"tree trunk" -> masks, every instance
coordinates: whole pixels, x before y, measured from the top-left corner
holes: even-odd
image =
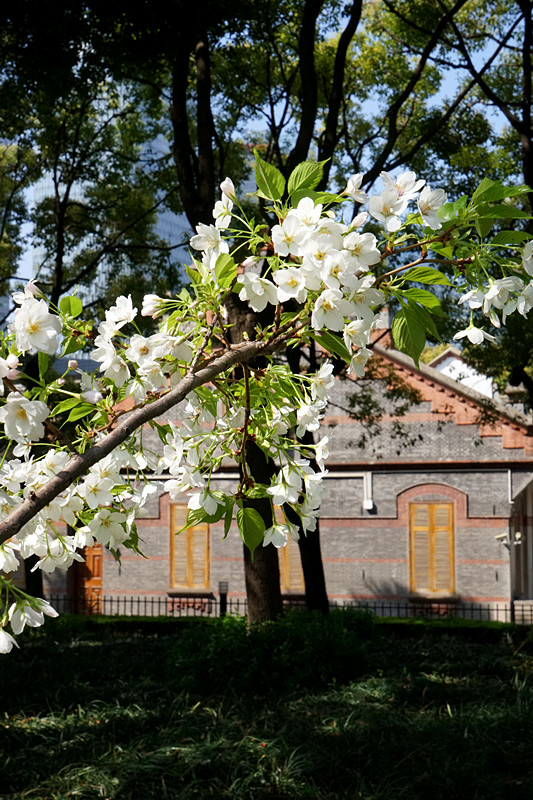
[[[249,621],[254,622],[273,619],[282,613],[282,599],[281,595],[279,566],[277,549],[270,544],[266,547],[259,546],[255,551],[253,561],[247,546],[244,547],[244,563]],[[259,314],[251,309],[247,302],[241,301],[236,294],[231,294],[226,302],[226,307],[232,326],[230,330],[231,340],[235,343],[243,341],[245,332],[251,341],[255,338],[255,326],[260,322],[270,321],[268,311]],[[248,441],[246,449],[246,463],[249,476],[255,481],[268,485],[275,472],[275,465],[253,441]],[[267,528],[273,524],[271,501],[267,498],[247,499],[245,505],[259,512]],[[254,362],[254,366],[261,367],[263,363]]]
[[[304,580],[306,608],[310,611],[319,611],[325,614],[329,613],[329,605],[321,552],[319,524],[318,519],[315,531],[305,533],[301,526],[299,517],[290,506],[284,506],[284,513],[288,521],[297,527],[299,534],[298,544]]]
[[[42,571],[38,569],[32,572],[32,568],[39,560],[37,556],[31,556],[24,560],[25,590],[28,594],[34,597],[43,598],[44,594]]]
[[[321,552],[319,525],[318,519],[315,531],[306,533],[302,529],[298,515],[289,507],[284,507],[284,512],[289,522],[297,526],[299,534],[299,549],[305,586],[306,608],[312,611],[316,610],[326,614],[330,611]],[[287,349],[287,357],[289,365],[294,373],[300,373],[301,347]],[[300,443],[314,445],[314,437],[312,432],[305,432],[304,436],[300,438]],[[310,360],[309,367],[313,372],[317,367],[314,347],[311,347],[309,355]],[[315,460],[311,459],[311,467],[317,471],[317,466]]]
[[[253,562],[248,548],[244,546],[245,581],[247,597],[247,612],[249,622],[260,622],[274,619],[282,614],[282,599],[280,591],[280,579],[278,555],[276,548],[270,543],[266,548],[258,547],[255,552]]]
[[[259,546],[255,551],[253,559],[248,548],[244,545],[244,556],[245,578],[248,608],[248,619],[251,623],[273,619],[281,614],[283,609],[281,595],[278,550],[270,543],[267,547]],[[269,484],[275,470],[274,464],[253,442],[249,442],[246,451],[246,458],[249,475],[259,482]],[[271,501],[267,498],[259,498],[245,501],[245,505],[256,510],[261,516],[267,528],[273,524]]]

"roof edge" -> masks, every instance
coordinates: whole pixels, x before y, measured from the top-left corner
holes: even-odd
[[[412,358],[397,350],[388,349],[378,344],[370,345],[374,352],[381,357],[433,382],[439,384],[450,391],[472,402],[481,407],[488,408],[501,417],[523,428],[529,435],[533,435],[533,423],[521,414],[511,411],[500,403],[483,395],[475,390],[463,385],[432,367],[421,362],[417,368]]]

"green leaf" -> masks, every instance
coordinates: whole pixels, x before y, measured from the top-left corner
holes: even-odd
[[[449,202],[444,204],[439,208],[437,213],[440,220],[445,221],[450,221],[455,219],[466,206],[468,199],[467,195],[463,195],[454,202]]]
[[[68,417],[68,421],[75,421],[87,416],[95,411],[95,406],[92,404],[84,403],[82,402],[72,409]]]
[[[167,444],[167,438],[169,433],[171,433],[171,428],[169,424],[163,424],[159,423],[155,420],[152,420],[148,423],[152,429],[156,430],[160,440],[163,444]]]
[[[325,161],[319,162],[306,161],[300,164],[294,169],[289,178],[288,183],[287,190],[290,197],[296,192],[314,190],[322,178]]]
[[[190,280],[192,284],[197,284],[202,282],[202,278],[197,269],[190,266],[185,267],[186,273]]]
[[[213,524],[221,520],[225,513],[226,509],[225,503],[218,505],[215,513],[211,515],[206,513],[205,509],[201,508],[188,511],[185,523],[181,529],[174,532],[177,536],[186,530],[200,524]],[[213,494],[220,496],[219,491]]]
[[[38,361],[39,375],[41,380],[43,379],[46,372],[48,368],[49,362],[49,357],[46,353],[40,352],[38,354]]]
[[[67,316],[74,317],[78,317],[81,313],[83,309],[83,305],[81,300],[75,296],[66,296],[61,299],[59,304],[61,312]]]
[[[409,313],[412,312],[419,317],[420,322],[424,324],[426,332],[431,335],[439,341],[442,341],[441,337],[436,327],[434,319],[432,317],[430,312],[423,307],[408,308]]]
[[[401,293],[402,295],[415,302],[430,309],[441,309],[441,303],[438,297],[431,292],[418,288],[410,288]]]
[[[427,267],[421,267],[412,268],[402,275],[404,279],[421,283],[426,284],[434,285],[438,284],[443,285],[451,285],[447,277],[437,270]]]
[[[241,509],[237,513],[237,523],[240,534],[243,541],[250,551],[252,560],[254,555],[255,550],[262,542],[264,538],[265,528],[265,524],[259,512],[251,508],[246,507]]]
[[[524,231],[501,231],[494,236],[490,243],[491,245],[506,246],[514,246],[520,244],[525,241],[530,239],[531,235]]]
[[[315,201],[315,204],[320,203],[324,205],[335,203],[339,203],[349,201],[349,199],[345,196],[340,195],[326,192],[314,192],[308,192],[309,196]]]
[[[224,534],[223,539],[227,538],[231,526],[233,515],[233,509],[234,503],[232,498],[226,497],[226,508],[224,518]]]
[[[479,206],[476,210],[480,218],[497,218],[530,219],[531,215],[512,205],[502,204],[496,204],[498,205],[486,206]]]
[[[219,285],[223,288],[229,287],[235,279],[237,275],[237,267],[232,257],[228,254],[222,253],[217,258],[215,265],[215,276]]]
[[[506,198],[523,194],[529,191],[529,187],[525,185],[507,186],[503,185],[501,181],[494,181],[488,178],[484,178],[472,196],[474,203],[482,199],[484,203],[492,202]]]
[[[262,160],[255,150],[255,176],[258,189],[257,194],[264,199],[273,201],[280,200],[283,194],[285,187],[285,179],[279,170],[274,166]]]
[[[52,410],[50,414],[53,417],[65,411],[73,408],[80,404],[80,399],[76,397],[70,397],[62,401],[57,404]]]
[[[410,308],[406,308],[399,311],[395,316],[392,325],[392,335],[397,348],[401,351],[412,357],[417,367],[418,367],[420,355],[426,343],[426,327],[421,315],[418,314]]]
[[[210,515],[202,508],[188,511],[185,526],[177,533],[180,533],[184,530],[195,526],[201,523],[213,524],[220,521],[225,512],[225,505],[218,504],[216,513]]]
[[[481,238],[485,238],[491,232],[496,220],[484,217],[475,220],[475,227],[477,232]]]
[[[348,363],[350,362],[351,356],[342,339],[341,339],[330,332],[324,331],[326,332],[313,332],[309,335],[328,352],[338,356]]]
[[[65,339],[63,348],[61,356],[63,356],[79,351],[84,345],[85,341],[82,337],[76,336],[70,336]]]

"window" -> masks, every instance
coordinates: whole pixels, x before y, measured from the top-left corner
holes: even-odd
[[[182,529],[185,524],[188,510],[186,504],[173,504],[171,508],[171,536],[170,549],[171,575],[170,580],[171,588],[198,591],[210,589],[210,555],[209,526],[204,523],[189,527],[176,536],[176,532]]]
[[[432,503],[426,504],[412,503],[410,507],[410,590],[414,593],[431,596],[442,596],[453,595],[455,591],[454,543],[453,516],[453,503]]]
[[[278,550],[279,557],[280,583],[282,593],[305,593],[305,586],[298,543],[289,538],[286,546]],[[282,510],[279,506],[274,506],[274,516],[276,524],[285,524],[285,518]]]

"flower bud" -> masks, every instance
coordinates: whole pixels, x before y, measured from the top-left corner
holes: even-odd
[[[220,189],[223,194],[231,200],[236,200],[236,194],[235,187],[232,180],[228,176],[220,185]]]
[[[87,402],[95,404],[103,399],[103,395],[99,391],[95,390],[88,390],[81,393],[81,397]]]
[[[162,305],[163,301],[160,297],[154,294],[147,294],[143,299],[141,314],[143,316],[150,316],[154,318],[160,313],[162,309]]]
[[[78,361],[74,359],[70,359],[68,362],[68,369],[73,371],[78,369]]]

